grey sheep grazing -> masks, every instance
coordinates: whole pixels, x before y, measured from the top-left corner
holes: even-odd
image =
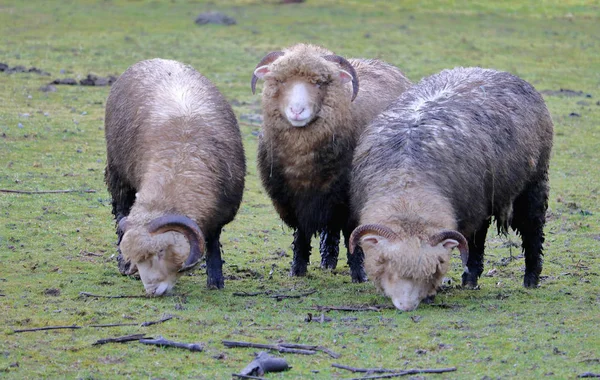
[[[311,248],[311,236],[321,232],[321,268],[334,269],[338,261],[340,230],[344,233],[346,245],[356,222],[349,219],[349,181],[352,155],[358,137],[366,125],[412,83],[395,67],[378,60],[356,59],[347,60],[322,47],[305,44],[297,44],[281,51],[268,53],[255,68],[251,84],[253,93],[258,79],[265,79],[262,95],[263,123],[258,150],[258,168],[262,182],[280,216],[287,225],[294,229],[292,276],[306,275]],[[348,257],[352,280],[359,283],[366,280],[362,263],[362,253]]]
[[[365,268],[371,280],[391,298],[399,310],[414,310],[424,298],[434,297],[444,275],[448,271],[451,250],[456,247],[460,250],[464,268],[462,280],[464,286],[475,287],[482,272],[485,238],[492,216],[496,221],[500,232],[506,233],[509,226],[521,234],[525,259],[524,287],[537,287],[542,266],[543,230],[549,190],[548,173],[553,137],[553,123],[541,95],[527,82],[508,73],[479,68],[455,68],[426,78],[406,92],[368,126],[355,151],[352,188],[352,205],[362,224],[352,233],[351,248],[361,245],[365,256]]]
[[[191,67],[175,61],[159,59],[140,61],[127,69],[113,85],[106,104],[105,133],[107,148],[107,163],[105,179],[112,198],[113,214],[118,224],[117,234],[121,257],[120,270],[130,275],[137,269],[148,294],[161,295],[170,291],[181,273],[194,267],[206,252],[207,284],[209,288],[223,288],[222,262],[219,239],[222,227],[234,219],[240,204],[244,187],[245,159],[239,127],[230,105],[211,82]]]

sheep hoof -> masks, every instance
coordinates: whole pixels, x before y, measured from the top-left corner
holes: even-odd
[[[526,288],[537,288],[539,285],[539,280],[538,276],[531,274],[526,274],[524,278],[524,281],[523,286]]]
[[[293,264],[290,272],[290,276],[296,276],[301,277],[306,276],[307,272],[307,266],[297,265]]]
[[[219,279],[207,279],[207,288],[210,290],[214,290],[223,289],[224,287],[224,282],[223,278]]]
[[[362,270],[358,272],[360,273],[352,273],[351,275],[353,284],[354,283],[360,283],[367,282],[368,280],[366,273]]]

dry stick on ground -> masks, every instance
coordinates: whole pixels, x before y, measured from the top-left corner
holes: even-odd
[[[13,330],[14,333],[28,332],[39,331],[49,330],[68,329],[80,329],[83,327],[79,326],[73,325],[71,326],[49,326],[36,328],[24,329]]]
[[[352,367],[335,363],[334,362],[331,366],[335,368],[344,369],[352,372],[359,373],[386,373],[399,372],[399,370],[380,368],[360,368]]]
[[[256,375],[261,376],[268,372],[279,372],[288,370],[290,368],[287,362],[284,358],[278,357],[273,356],[264,351],[260,351],[256,356],[245,368],[240,371],[240,375],[252,376]]]
[[[234,373],[232,373],[232,376],[237,377],[243,379],[252,379],[263,380],[267,380],[267,378],[263,377],[254,376],[238,374]]]
[[[137,323],[117,323],[113,324],[98,324],[85,326],[87,327],[100,328],[112,327],[131,326],[135,326],[139,324]]]
[[[184,343],[167,340],[160,336],[156,339],[140,339],[139,342],[143,344],[156,345],[161,346],[174,347],[186,349],[191,351],[195,351],[199,352],[203,350],[203,345],[196,343]]]
[[[270,298],[274,298],[278,301],[279,301],[283,299],[300,298],[313,294],[317,292],[317,290],[312,290],[307,292],[294,295],[279,294],[269,295]]]
[[[132,341],[137,341],[141,339],[153,339],[150,337],[146,337],[145,334],[131,334],[133,335],[119,336],[121,337],[108,338],[100,339],[93,343],[92,345],[100,345],[108,343],[120,343]]]
[[[279,343],[278,345],[282,347],[289,348],[302,349],[318,351],[321,351],[336,359],[340,357],[341,357],[341,355],[327,348],[322,346],[312,345],[301,344],[291,343]]]
[[[162,323],[174,318],[172,315],[165,315],[164,317],[157,321],[149,321],[141,323],[140,326],[144,327],[149,326],[156,324]]]
[[[380,311],[386,309],[393,309],[393,306],[383,305],[377,305],[373,306],[320,306],[316,306],[312,308],[321,311],[325,312],[334,311],[348,311],[352,312],[365,311]]]
[[[83,296],[89,297],[104,298],[147,298],[147,296],[143,295],[98,295],[87,292],[80,292],[79,294]]]
[[[225,346],[230,348],[235,347],[247,347],[265,349],[274,350],[283,353],[291,353],[308,355],[312,355],[318,352],[311,350],[288,348],[275,344],[263,344],[247,342],[243,342],[223,340],[222,342]]]
[[[398,377],[409,375],[425,373],[443,373],[456,371],[456,367],[450,367],[452,368],[428,369],[411,369],[398,372],[381,375],[370,376],[350,379],[353,380],[363,380],[378,379],[382,379]]]
[[[18,190],[4,189],[0,189],[0,192],[5,193],[29,194],[47,194],[70,193],[96,193],[96,190],[75,190],[71,189],[67,190],[52,190],[32,191]]]

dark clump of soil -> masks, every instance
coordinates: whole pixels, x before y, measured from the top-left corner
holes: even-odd
[[[194,22],[199,25],[211,24],[226,25],[233,25],[237,23],[235,19],[220,12],[210,11],[212,12],[207,12],[199,14]]]
[[[66,78],[56,79],[48,85],[72,85],[93,86],[110,86],[116,81],[117,77],[110,75],[107,77],[103,77],[92,74],[88,74],[86,78],[82,79],[78,82],[72,78]]]
[[[45,76],[50,76],[51,74],[40,69],[35,67],[26,68],[25,66],[20,65],[12,67],[4,63],[0,63],[0,72],[4,72],[8,74],[19,73],[33,73]]]
[[[592,94],[587,94],[582,91],[578,91],[567,89],[562,89],[562,88],[557,91],[553,90],[546,90],[540,91],[541,94],[551,96],[575,97],[581,97],[592,98]]]
[[[44,293],[45,295],[50,296],[59,296],[61,293],[60,289],[54,288],[49,288],[44,291]]]

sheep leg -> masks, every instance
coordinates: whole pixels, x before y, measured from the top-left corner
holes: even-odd
[[[340,230],[333,228],[327,227],[321,231],[320,238],[321,268],[326,269],[335,269],[337,265],[339,250]]]
[[[309,260],[311,248],[310,239],[310,235],[308,235],[302,230],[299,228],[294,231],[294,239],[292,244],[293,254],[293,259],[290,276],[305,276],[307,272],[307,267],[309,263]]]
[[[349,246],[349,238],[356,225],[352,224],[353,225],[348,224],[343,230],[344,238],[344,242],[347,249],[347,259],[350,270],[351,278],[353,283],[357,283],[366,282],[368,279],[366,273],[364,269],[364,253],[361,247],[359,246],[356,247],[353,254],[351,254],[348,248]]]
[[[491,218],[485,220],[480,226],[472,235],[467,237],[469,249],[469,257],[467,263],[468,271],[465,271],[462,276],[462,283],[464,287],[473,289],[477,286],[478,280],[483,271],[484,265],[483,259],[484,257],[485,241],[488,229],[491,222]]]
[[[206,248],[207,284],[208,289],[220,289],[224,288],[224,279],[222,271],[221,244],[220,246],[220,229],[216,236],[207,237]]]
[[[107,169],[106,172],[106,179],[112,198],[112,212],[117,225],[116,235],[117,233],[117,248],[118,254],[117,259],[117,263],[119,271],[122,275],[129,275],[136,272],[135,268],[131,268],[131,264],[123,258],[119,246],[123,237],[124,233],[118,226],[119,221],[124,217],[129,215],[131,208],[135,201],[136,190],[128,185],[122,182],[116,171]]]
[[[522,238],[522,248],[524,252],[525,260],[525,272],[523,286],[529,288],[534,288],[538,286],[543,262],[543,252],[545,215],[547,210],[548,192],[547,176],[541,180],[530,184],[517,198],[514,202],[513,207],[513,218],[511,227],[519,232]]]

